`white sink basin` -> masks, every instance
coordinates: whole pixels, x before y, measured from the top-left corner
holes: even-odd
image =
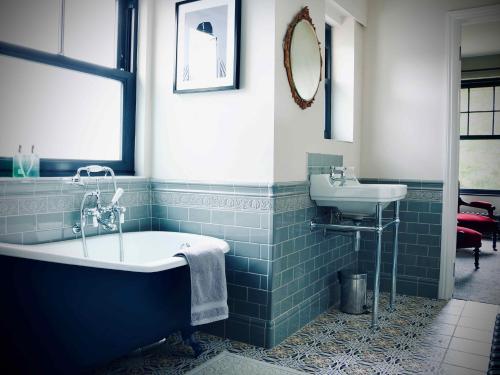
[[[318,206],[336,207],[346,216],[357,218],[361,218],[374,215],[376,211],[376,204],[381,202],[384,209],[391,202],[403,199],[407,193],[407,186],[398,184],[362,184],[355,180],[338,181],[333,182],[329,174],[320,174],[318,175],[311,175],[310,180],[311,183],[310,190],[311,199],[315,201]]]

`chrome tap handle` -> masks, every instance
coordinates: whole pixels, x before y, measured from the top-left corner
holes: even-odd
[[[336,175],[340,175],[340,178],[343,178],[346,171],[346,167],[334,166],[330,166],[330,176],[333,177]]]
[[[114,209],[115,214],[118,215],[118,219],[120,223],[120,224],[124,224],[125,220],[125,216],[126,208],[121,206],[115,206]]]
[[[125,222],[125,213],[126,209],[124,208],[120,211],[119,218],[120,224],[124,224]]]
[[[121,188],[118,188],[115,193],[111,201],[111,205],[113,206],[118,203],[119,199],[120,199],[124,192],[125,191]]]
[[[88,173],[99,173],[104,172],[109,168],[101,166],[97,165],[90,165],[85,167],[84,167]]]

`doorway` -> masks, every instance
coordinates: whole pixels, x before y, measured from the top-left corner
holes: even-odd
[[[461,286],[464,298],[466,288],[481,288],[481,279],[474,277],[478,275],[485,276],[488,271],[478,274],[462,272],[466,264],[462,265],[462,258],[467,260],[467,253],[457,252],[456,247],[457,198],[459,193],[457,181],[467,175],[464,166],[466,156],[469,163],[474,161],[474,147],[469,147],[473,144],[462,143],[462,141],[480,141],[477,126],[471,130],[470,125],[477,122],[477,117],[488,117],[484,114],[478,115],[475,106],[471,112],[470,99],[477,100],[477,92],[484,91],[474,89],[471,96],[470,89],[466,89],[466,95],[462,89],[462,71],[460,57],[460,52],[463,31],[477,29],[485,29],[485,25],[500,22],[500,5],[490,6],[449,12],[447,16],[447,28],[446,45],[447,51],[447,120],[445,176],[443,196],[442,254],[441,261],[439,297],[447,300],[453,296],[457,281],[457,294]],[[470,173],[466,184],[472,183],[479,186]],[[483,241],[485,246],[482,252],[486,253],[490,242]],[[495,135],[494,123],[492,123],[491,135]],[[476,192],[496,189],[488,189],[478,188]],[[474,193],[473,188],[462,192]],[[471,265],[474,271],[474,262],[472,256]],[[500,294],[497,301],[488,303],[500,303]],[[497,121],[500,127],[500,113]],[[458,158],[462,149],[462,159]],[[483,259],[486,269],[487,259]],[[469,122],[472,113],[473,123]],[[468,108],[464,106],[466,98]],[[486,129],[479,132],[487,133]],[[464,72],[466,77],[470,72]],[[476,198],[474,195],[466,198]],[[496,91],[493,87],[492,94]]]

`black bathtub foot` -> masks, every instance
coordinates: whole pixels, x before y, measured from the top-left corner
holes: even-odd
[[[192,329],[184,329],[186,330],[181,330],[181,333],[184,344],[190,346],[193,350],[196,358],[197,357],[204,351],[201,344],[196,338],[194,334],[194,330]]]

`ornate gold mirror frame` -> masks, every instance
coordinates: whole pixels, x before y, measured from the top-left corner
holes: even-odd
[[[297,104],[303,109],[310,107],[314,101],[322,78],[322,68],[323,62],[322,62],[320,42],[317,37],[316,29],[310,16],[308,7],[306,6],[295,16],[289,25],[283,42],[284,54],[284,63],[287,74],[288,81],[291,89],[292,96]],[[319,62],[320,66],[319,73],[319,77],[314,95],[309,99],[304,99],[300,95],[293,77],[292,68],[291,49],[294,32],[297,25],[300,21],[305,21],[309,23],[313,30],[316,37],[319,53]]]

